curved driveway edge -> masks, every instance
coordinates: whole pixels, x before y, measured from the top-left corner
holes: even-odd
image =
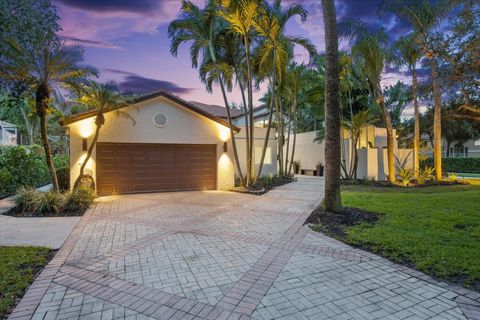
[[[82,218],[57,254],[35,281],[8,319],[283,319],[480,319],[480,295],[433,279],[419,272],[403,267],[370,253],[349,246],[308,229],[303,223],[323,197],[323,178],[299,177],[298,181],[275,189],[262,196],[223,192],[187,192],[132,195],[101,198]]]

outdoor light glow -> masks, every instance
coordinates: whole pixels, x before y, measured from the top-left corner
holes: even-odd
[[[220,171],[229,169],[229,167],[233,164],[226,153],[223,153],[220,157],[218,161],[218,167]]]
[[[85,167],[85,171],[87,171],[88,170],[93,172],[94,162],[92,158],[92,156],[88,161]],[[87,155],[86,153],[83,153],[80,158],[78,162],[78,165],[81,166],[84,162]]]
[[[222,125],[220,125],[219,128],[219,134],[221,141],[225,142],[226,141],[228,140],[230,132],[230,129]]]
[[[79,133],[82,138],[87,138],[91,136],[94,132],[95,127],[93,119],[87,119],[83,120],[78,122],[78,123]]]

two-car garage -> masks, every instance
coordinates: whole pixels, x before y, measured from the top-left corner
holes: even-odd
[[[97,179],[97,193],[100,195],[163,191],[204,190],[211,190],[216,189],[216,145],[186,144],[159,144],[137,143],[97,143],[97,163],[96,167]]]
[[[93,177],[98,195],[106,195],[166,191],[203,190],[227,190],[234,186],[235,178],[235,169],[231,145],[229,124],[222,119],[192,104],[164,91],[159,92],[138,98],[129,105],[123,106],[120,113],[117,109],[104,113],[105,122],[101,130],[91,158],[87,164],[85,172]],[[94,140],[96,111],[90,111],[64,120],[63,124],[68,127],[70,138],[70,184],[72,185],[78,176],[90,145]],[[233,127],[234,131],[239,132],[239,128]]]

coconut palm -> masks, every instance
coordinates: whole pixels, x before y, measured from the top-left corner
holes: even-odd
[[[387,37],[382,29],[377,31],[371,31],[359,34],[352,49],[352,54],[363,62],[363,72],[366,77],[375,101],[380,107],[386,127],[387,138],[388,181],[394,183],[396,179],[395,171],[394,142],[393,127],[390,114],[387,108],[381,88],[381,77],[387,58],[386,43]]]
[[[272,95],[270,107],[270,113],[260,164],[258,175],[260,175],[263,165],[269,138],[273,112],[273,106],[276,105],[276,119],[278,138],[279,170],[282,175],[287,173],[287,169],[288,155],[285,159],[285,167],[283,164],[283,149],[284,136],[283,121],[281,121],[281,110],[276,94],[277,88],[281,85],[289,63],[292,58],[294,45],[298,45],[304,47],[312,58],[316,53],[315,47],[308,39],[297,36],[286,35],[285,30],[287,22],[295,16],[299,16],[302,21],[306,20],[307,12],[300,4],[293,4],[283,8],[280,0],[275,0],[272,5],[266,3],[261,15],[254,23],[255,30],[257,31],[261,40],[257,49],[256,57],[259,71],[259,73],[268,75],[270,84],[270,91]]]
[[[84,176],[84,171],[87,164],[90,159],[99,137],[101,127],[102,127],[105,122],[104,112],[111,111],[116,109],[125,101],[124,97],[114,90],[111,85],[104,85],[92,82],[87,86],[82,89],[81,97],[78,100],[79,103],[93,109],[97,110],[95,121],[96,129],[91,143],[89,147],[85,158],[81,166],[79,175],[75,181],[72,189],[74,193],[77,189]]]
[[[338,41],[335,6],[333,0],[321,0],[325,31],[326,67],[325,114],[326,130],[325,142],[328,147],[325,151],[325,188],[324,207],[326,211],[339,212],[341,209],[340,182],[340,164],[341,160],[340,143],[340,126],[339,83],[338,43]]]
[[[32,48],[24,46],[13,40],[9,40],[6,44],[9,48],[8,53],[0,59],[0,78],[16,81],[23,81],[29,85],[35,92],[35,110],[40,120],[40,131],[46,157],[46,162],[50,172],[52,182],[54,189],[58,191],[59,187],[51,152],[47,129],[47,116],[52,110],[53,94],[60,98],[61,94],[59,90],[66,89],[78,88],[82,80],[91,75],[96,75],[96,70],[89,66],[82,64],[83,58],[83,49],[78,46],[68,46],[61,43],[53,42],[43,46],[42,48]]]
[[[415,177],[417,176],[420,168],[420,159],[419,155],[420,143],[420,120],[418,100],[417,94],[418,82],[416,70],[416,64],[422,56],[415,40],[417,36],[414,32],[409,35],[402,37],[395,43],[394,47],[396,52],[397,62],[398,66],[406,65],[412,74],[412,95],[414,107],[414,136],[413,140],[414,158],[414,171]]]
[[[171,40],[171,51],[172,55],[177,56],[179,46],[184,43],[191,43],[190,48],[190,56],[193,68],[197,68],[200,54],[203,58],[211,61],[215,76],[219,83],[227,114],[227,118],[230,128],[230,135],[232,142],[232,146],[237,173],[243,185],[244,180],[239,161],[234,130],[232,124],[230,108],[227,97],[224,82],[224,75],[217,60],[215,41],[218,36],[220,22],[217,15],[218,11],[217,5],[215,1],[211,1],[207,3],[205,8],[201,9],[191,2],[187,0],[183,0],[181,8],[181,17],[171,22],[168,28],[168,34]],[[247,171],[247,186],[249,182]]]
[[[400,18],[408,23],[414,28],[416,35],[415,42],[416,40],[421,51],[429,61],[431,70],[431,77],[433,86],[434,108],[434,163],[437,181],[442,179],[442,161],[441,163],[442,151],[441,122],[441,97],[438,68],[437,55],[434,45],[436,28],[450,11],[457,1],[451,0],[440,0],[436,1],[422,0],[417,1],[399,0],[390,0],[383,2],[381,9],[392,12]]]

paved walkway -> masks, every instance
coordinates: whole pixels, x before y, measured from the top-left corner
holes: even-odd
[[[44,217],[40,218],[26,217],[19,218],[10,216],[3,215],[2,213],[7,211],[14,207],[14,202],[13,197],[0,199],[0,246],[27,245],[48,247],[54,249],[59,249],[80,219],[80,217]],[[48,191],[52,185],[47,185],[38,189],[42,191]]]
[[[425,319],[479,319],[480,295],[460,288],[436,281],[423,274],[395,264],[369,253],[353,248],[310,230],[302,224],[323,196],[323,180],[319,178],[299,178],[297,182],[280,187],[262,196],[220,192],[190,192],[135,195],[101,198],[99,203],[85,215],[52,261],[39,276],[11,315],[11,319],[137,319]]]

